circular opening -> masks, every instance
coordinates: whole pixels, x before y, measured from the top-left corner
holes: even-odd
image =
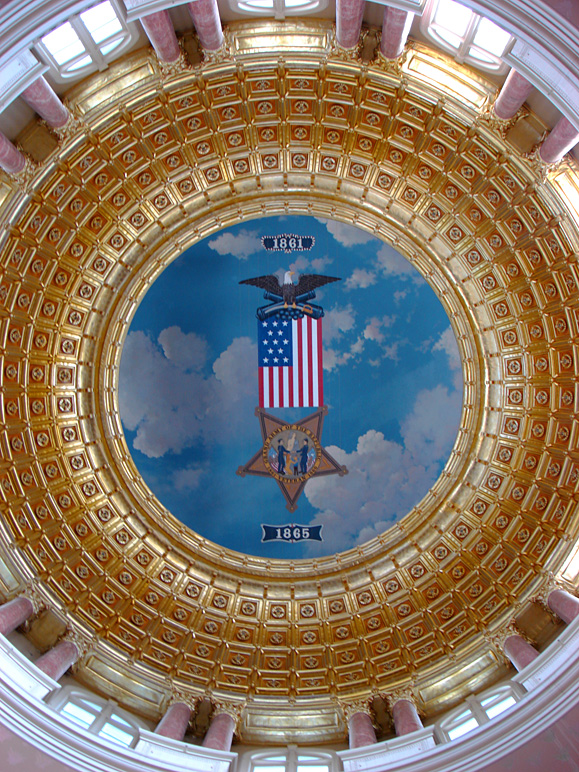
[[[462,374],[457,344],[448,319],[435,293],[414,267],[391,246],[352,225],[301,216],[285,216],[236,225],[195,244],[166,269],[148,291],[135,314],[123,350],[119,387],[120,410],[126,437],[137,468],[154,494],[178,519],[200,535],[224,547],[255,556],[288,559],[310,558],[341,552],[368,541],[393,525],[420,501],[439,476],[455,440],[462,409]],[[271,275],[282,284],[288,270],[294,287],[304,274],[335,278],[287,305],[262,287],[240,282]],[[307,372],[293,365],[294,340],[276,333],[319,314],[322,308],[321,327],[309,342],[305,330],[301,354]],[[320,336],[323,365],[316,374],[316,335]],[[268,370],[265,388],[261,366]]]

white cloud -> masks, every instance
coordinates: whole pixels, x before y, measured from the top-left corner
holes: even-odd
[[[313,270],[317,272],[321,272],[329,265],[333,262],[333,258],[327,256],[323,256],[325,257],[317,258],[311,260],[311,266]]]
[[[458,428],[462,402],[462,396],[459,390],[450,390],[445,386],[439,385],[434,388],[422,390],[417,396],[412,412],[405,417],[401,424],[401,431],[405,446],[415,458],[439,458],[450,450],[455,439]]]
[[[441,464],[446,460],[454,442],[458,428],[461,405],[461,394],[440,385],[432,389],[419,392],[412,410],[400,423],[402,442],[389,441],[382,432],[371,429],[358,438],[356,449],[349,453],[338,447],[330,446],[326,448],[338,463],[347,467],[348,475],[343,478],[332,476],[315,478],[308,482],[304,492],[310,503],[319,510],[311,524],[323,524],[323,548],[315,544],[307,545],[310,555],[333,552],[362,543],[384,531],[415,506],[436,480]]]
[[[376,237],[354,226],[336,221],[317,218],[319,222],[325,225],[328,231],[338,243],[345,247],[349,247],[367,243]]]
[[[367,323],[363,333],[364,339],[371,340],[381,343],[385,337],[383,329],[389,328],[396,322],[396,317],[386,315],[381,318],[376,317],[372,317]]]
[[[324,348],[323,353],[323,370],[330,372],[342,365],[352,358],[352,355],[348,352],[340,352],[333,348]]]
[[[344,333],[351,331],[355,325],[355,320],[356,312],[350,303],[344,307],[335,306],[330,310],[326,311],[323,318],[323,338],[328,343],[333,340],[340,339]]]
[[[222,233],[213,240],[208,242],[208,246],[219,254],[224,255],[230,254],[240,260],[247,260],[249,256],[262,250],[261,238],[256,231],[248,231],[242,228],[237,235],[228,232]]]
[[[401,290],[394,292],[394,298],[395,302],[397,305],[406,298],[408,294],[408,290]]]
[[[350,346],[350,353],[353,355],[358,355],[362,353],[364,349],[364,340],[362,336],[359,336],[355,342]]]
[[[461,367],[460,355],[455,335],[450,325],[441,335],[437,342],[433,345],[432,351],[442,351],[447,354],[449,367],[454,370],[460,369]]]
[[[376,273],[360,268],[355,268],[352,273],[347,279],[345,283],[346,289],[364,289],[376,283]]]
[[[414,266],[390,245],[384,244],[378,252],[377,257],[376,266],[386,276],[396,276],[400,278],[411,278],[417,281],[423,281]]]
[[[310,262],[307,256],[302,253],[297,256],[294,261],[290,264],[289,269],[294,271],[297,275],[305,272],[310,266]]]
[[[413,455],[399,443],[386,439],[381,431],[369,430],[359,438],[356,449],[350,454],[335,446],[327,447],[327,451],[340,463],[348,467],[348,475],[342,478],[336,476],[320,477],[310,480],[304,491],[310,503],[321,511],[312,519],[312,524],[323,524],[323,553],[331,552],[344,549],[345,544],[355,545],[363,542],[387,528],[416,504],[421,492],[425,493],[435,480],[438,469],[434,463],[425,464],[415,459]],[[314,555],[319,548],[314,544],[308,547]]]
[[[193,332],[185,334],[178,325],[163,329],[158,338],[158,341],[162,348],[165,357],[183,370],[198,370],[202,369],[206,362],[208,351],[207,341],[202,337]]]
[[[449,326],[441,335],[439,339],[434,345],[432,351],[442,351],[447,355],[449,368],[453,371],[453,383],[454,387],[457,391],[461,391],[463,387],[461,361],[457,341],[452,328]]]
[[[390,359],[394,361],[399,361],[399,357],[398,353],[400,345],[399,340],[391,345],[385,346],[383,350],[385,359]]]
[[[172,482],[174,486],[178,491],[193,490],[198,489],[205,470],[191,466],[183,468],[175,470],[172,476]]]
[[[163,346],[157,344],[140,331],[130,333],[125,343],[122,360],[119,389],[120,410],[123,423],[128,430],[135,431],[134,447],[149,457],[158,458],[170,452],[177,453],[201,440],[211,442],[227,433],[239,430],[251,419],[256,396],[256,345],[248,338],[236,338],[214,363],[211,375],[205,375],[192,371],[191,363],[199,364],[202,346],[198,335],[184,333],[178,328],[166,328],[159,336],[159,342],[164,341]],[[181,348],[176,356],[173,346],[179,340]],[[175,355],[171,358],[166,355],[166,351]]]
[[[323,349],[323,368],[327,371],[331,371],[345,364],[351,360],[358,358],[364,350],[365,343],[363,337],[359,336],[347,349],[341,352],[333,348]]]

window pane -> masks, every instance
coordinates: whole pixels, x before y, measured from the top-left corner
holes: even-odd
[[[118,715],[114,713],[111,717],[111,723],[121,727],[125,727],[132,728],[132,725],[127,721],[122,718]]]
[[[297,772],[329,772],[329,766],[326,764],[302,764],[298,763],[297,768]]]
[[[471,58],[486,64],[492,64],[498,66],[497,59],[489,54],[477,48],[471,47],[470,46],[468,54]]]
[[[516,704],[516,700],[512,696],[508,696],[503,700],[495,705],[491,707],[486,710],[487,716],[491,719],[500,714],[515,704]]]
[[[288,8],[294,8],[308,5],[310,4],[310,0],[285,0],[285,7]]]
[[[449,45],[453,48],[459,49],[463,39],[452,32],[448,30],[437,26],[435,29],[437,35]]]
[[[104,706],[104,703],[96,703],[83,697],[80,697],[80,701],[81,701],[83,705],[94,710],[95,711],[95,715],[101,712]]]
[[[67,67],[65,71],[70,72],[77,70],[92,64],[93,62],[92,58],[88,55],[71,65]]]
[[[122,31],[122,26],[110,2],[106,1],[80,14],[80,18],[97,44],[119,32]]]
[[[479,23],[473,42],[476,45],[494,55],[500,57],[503,53],[507,44],[511,38],[510,34],[506,32],[490,21],[486,18],[482,18]]]
[[[285,765],[276,765],[264,764],[266,765],[259,764],[255,764],[254,769],[260,772],[285,772],[286,769]]]
[[[248,0],[245,4],[251,8],[262,8],[273,9],[273,0]]]
[[[89,728],[95,719],[95,715],[74,704],[74,703],[69,702],[61,709],[60,713],[75,723],[85,728]]]
[[[132,735],[109,723],[106,723],[99,733],[99,735],[108,739],[115,743],[127,746],[130,745],[133,739],[133,735]]]
[[[479,725],[475,718],[471,718],[471,719],[448,731],[449,738],[453,740],[477,728]]]
[[[42,42],[58,64],[63,65],[86,51],[84,47],[70,23],[67,22],[42,38]]]
[[[433,22],[437,25],[441,26],[454,33],[462,38],[466,32],[470,22],[473,16],[473,12],[453,0],[440,0],[439,4],[436,11]]]
[[[109,53],[119,46],[124,40],[120,39],[102,46],[100,48],[101,53],[103,56]]]

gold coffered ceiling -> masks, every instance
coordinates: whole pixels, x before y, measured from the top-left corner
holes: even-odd
[[[153,718],[174,689],[193,699],[207,694],[245,706],[240,734],[247,741],[334,740],[343,736],[342,705],[414,684],[424,711],[433,714],[505,673],[504,662],[482,634],[500,629],[531,601],[560,567],[577,535],[578,436],[576,423],[577,233],[549,179],[516,148],[517,126],[496,125],[484,111],[494,93],[490,85],[424,48],[411,50],[403,66],[367,65],[334,49],[330,25],[240,24],[228,32],[229,52],[197,68],[162,71],[152,54],[138,53],[81,86],[69,97],[80,123],[24,182],[2,182],[2,275],[0,298],[3,393],[1,491],[5,594],[32,579],[40,598],[64,616],[70,628],[97,641],[78,667],[78,678]],[[229,552],[187,530],[151,495],[130,458],[118,412],[117,385],[122,344],[136,305],[160,271],[187,246],[227,225],[284,211],[351,221],[397,246],[429,281],[450,316],[463,358],[464,406],[459,436],[445,470],[425,499],[394,528],[355,551],[311,561],[271,561]],[[22,139],[33,152],[40,147],[37,127]],[[539,130],[531,117],[522,117],[527,133]],[[272,704],[280,719],[270,721]]]

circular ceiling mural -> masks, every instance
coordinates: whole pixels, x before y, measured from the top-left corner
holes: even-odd
[[[197,243],[171,264],[152,285],[135,314],[123,351],[119,389],[122,421],[135,463],[154,494],[181,521],[202,536],[222,546],[253,555],[276,558],[307,558],[330,554],[362,544],[390,527],[420,501],[439,476],[457,435],[462,408],[462,374],[457,344],[445,311],[429,285],[403,256],[389,245],[354,226],[308,217],[286,215],[234,226]],[[274,288],[291,269],[293,285],[303,287],[304,275],[340,278],[297,296],[296,309],[256,286],[239,284],[249,279],[274,275]],[[303,350],[298,354],[299,316],[304,320]],[[323,365],[317,373],[317,334],[323,351]],[[308,340],[307,320],[318,333]]]

